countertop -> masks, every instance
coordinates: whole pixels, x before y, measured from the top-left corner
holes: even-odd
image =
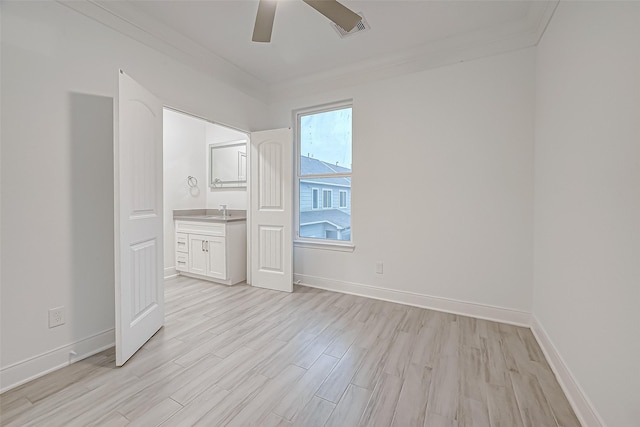
[[[224,223],[238,221],[246,221],[246,210],[227,210],[227,216],[223,217],[221,216],[221,212],[217,209],[190,209],[186,210],[173,210],[173,219],[176,220],[197,221],[202,222],[213,222]]]

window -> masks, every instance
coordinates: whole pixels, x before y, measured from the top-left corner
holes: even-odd
[[[347,208],[347,191],[341,190],[339,192],[339,207],[342,208]]]
[[[332,190],[325,190],[327,189],[323,190],[323,209],[328,209],[332,208]]]
[[[297,234],[300,241],[322,241],[351,242],[351,218],[348,204],[351,197],[352,129],[352,107],[350,103],[342,103],[320,108],[312,108],[296,112],[297,185]],[[334,202],[333,198],[334,193],[338,196]]]

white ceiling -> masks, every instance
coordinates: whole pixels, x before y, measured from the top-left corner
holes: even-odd
[[[346,84],[354,79],[379,78],[388,75],[480,57],[536,44],[550,18],[557,1],[484,1],[480,0],[462,1],[340,0],[344,5],[357,12],[363,12],[372,30],[341,39],[326,18],[300,0],[280,0],[277,7],[271,44],[253,43],[251,38],[258,0],[216,0],[202,1],[180,0],[148,0],[126,1],[100,0],[91,4],[109,12],[131,26],[129,36],[137,31],[139,39],[155,38],[155,48],[163,44],[171,50],[189,54],[203,65],[227,75],[228,79],[246,88],[261,86],[269,92],[314,86],[319,90],[322,82],[341,80]]]

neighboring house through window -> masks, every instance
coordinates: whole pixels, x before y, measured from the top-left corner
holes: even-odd
[[[324,241],[331,240],[346,242],[351,242],[351,194],[352,132],[352,107],[348,102],[325,107],[308,109],[296,113],[297,173],[298,189],[297,212],[298,238],[302,240],[320,239]]]

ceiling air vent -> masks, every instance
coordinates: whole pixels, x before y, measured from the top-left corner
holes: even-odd
[[[336,31],[341,38],[343,38],[354,35],[354,34],[362,32],[371,28],[362,13],[357,13],[363,18],[352,30],[347,32],[343,28],[339,26],[334,23],[331,23],[332,26]]]

